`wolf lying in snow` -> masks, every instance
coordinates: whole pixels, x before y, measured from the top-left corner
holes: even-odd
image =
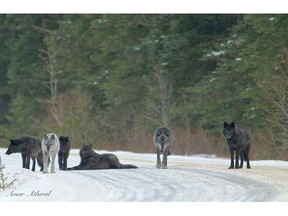
[[[80,152],[79,152],[81,160],[79,165],[71,168],[66,169],[69,170],[84,170],[105,169],[124,169],[137,168],[136,166],[128,164],[126,165],[120,163],[119,160],[116,155],[112,154],[97,154],[92,148],[92,144],[88,145],[84,144],[83,145],[80,149]]]

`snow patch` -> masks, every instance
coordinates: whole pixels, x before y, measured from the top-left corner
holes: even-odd
[[[218,56],[226,54],[225,53],[225,51],[213,51],[211,52],[214,56]]]

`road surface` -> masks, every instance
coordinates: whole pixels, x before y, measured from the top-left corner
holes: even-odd
[[[73,171],[59,171],[58,166],[55,174],[42,174],[37,166],[36,172],[20,168],[21,166],[21,154],[4,155],[5,149],[0,149],[0,155],[6,167],[4,170],[5,175],[10,180],[16,179],[13,188],[9,188],[4,191],[0,192],[0,201],[73,201],[82,202],[86,201],[123,202],[191,202],[197,201],[212,202],[225,201],[223,202],[237,201],[243,202],[262,201],[288,201],[288,162],[280,161],[251,161],[252,169],[246,169],[228,170],[229,159],[209,158],[205,156],[190,157],[186,156],[168,156],[168,169],[156,169],[156,154],[138,154],[126,152],[114,152],[123,164],[127,163],[137,165],[139,169],[103,170]],[[79,164],[80,158],[78,154],[78,150],[72,150],[68,162],[68,167],[74,166]]]

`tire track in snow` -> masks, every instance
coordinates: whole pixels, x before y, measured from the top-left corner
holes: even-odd
[[[92,180],[97,181],[97,183],[106,194],[102,201],[163,201],[172,200],[175,190],[167,185],[163,186],[160,182],[156,182],[152,175],[147,175],[147,173],[142,174],[143,170],[139,172],[133,170],[95,170],[87,172],[79,171],[74,172],[79,175],[84,176]]]
[[[142,168],[135,170],[105,170],[81,171],[74,172],[80,175],[84,176],[96,182],[107,195],[100,201],[268,201],[276,195],[276,189],[271,185],[260,183],[256,181],[229,173],[216,171],[185,168],[172,168],[165,170],[160,170],[148,168]]]
[[[278,194],[278,190],[274,186],[269,184],[263,183],[250,179],[248,175],[247,177],[238,176],[237,173],[230,173],[217,171],[205,170],[192,170],[192,172],[199,176],[197,177],[202,177],[202,179],[209,179],[207,183],[208,187],[207,191],[211,192],[212,191],[217,192],[218,196],[217,198],[208,195],[203,197],[205,202],[209,196],[213,199],[207,201],[258,201],[268,201],[272,200]],[[209,187],[212,181],[214,185],[211,187]]]

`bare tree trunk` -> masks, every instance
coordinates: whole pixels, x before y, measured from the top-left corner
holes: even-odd
[[[46,50],[42,49],[39,49],[39,55],[40,59],[44,61],[46,64],[49,77],[49,81],[44,81],[44,85],[49,89],[50,97],[51,98],[42,100],[42,103],[44,103],[47,109],[50,113],[57,124],[57,125],[61,126],[61,122],[57,106],[58,96],[58,81],[56,68],[56,64],[54,48],[50,38],[53,33],[54,32],[43,28],[36,28],[39,30],[43,32],[44,32],[45,36],[44,38],[47,48]]]
[[[155,76],[157,80],[159,91],[159,97],[161,104],[161,112],[162,122],[164,126],[169,126],[170,124],[169,107],[170,109],[171,92],[172,92],[167,75],[167,72],[164,70],[160,68],[156,67],[154,70]]]

